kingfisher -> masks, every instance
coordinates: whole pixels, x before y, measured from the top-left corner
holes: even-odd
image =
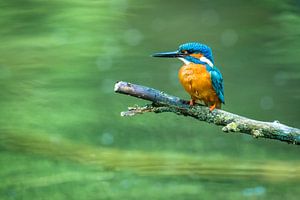
[[[192,107],[195,103],[199,103],[208,106],[210,111],[212,111],[216,108],[220,109],[222,103],[225,104],[224,95],[224,91],[223,78],[221,73],[218,68],[214,65],[214,61],[211,48],[205,44],[194,42],[189,42],[179,46],[178,50],[169,52],[156,53],[152,55],[153,57],[172,58],[177,58],[183,62],[183,65],[180,69],[178,74],[179,80],[182,85],[186,91],[190,94],[191,98],[189,103]]]

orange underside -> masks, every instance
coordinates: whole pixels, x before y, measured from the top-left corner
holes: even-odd
[[[215,108],[221,108],[221,103],[212,85],[210,75],[207,71],[204,65],[190,63],[192,64],[182,66],[179,71],[179,79],[184,88],[191,96],[192,100],[190,104],[193,105],[195,102],[204,104],[210,107],[210,110],[213,110]]]

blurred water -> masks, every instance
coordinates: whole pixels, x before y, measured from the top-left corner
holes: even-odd
[[[278,120],[291,126],[300,127],[299,105],[300,61],[300,25],[299,4],[295,1],[221,1],[216,2],[191,0],[183,1],[138,1],[118,0],[110,1],[56,0],[48,2],[34,0],[1,2],[0,57],[0,123],[1,127],[0,144],[0,195],[1,199],[167,199],[242,199],[296,199],[299,195],[298,185],[300,181],[299,148],[279,142],[253,138],[249,136],[237,134],[223,134],[219,127],[170,114],[150,114],[132,118],[120,118],[120,112],[130,106],[146,102],[113,93],[113,85],[118,79],[150,86],[187,99],[187,95],[178,82],[176,74],[181,64],[178,60],[151,58],[151,54],[155,52],[174,50],[182,43],[189,41],[197,41],[205,43],[212,47],[216,64],[224,74],[225,86],[226,110],[257,119],[271,121]]]

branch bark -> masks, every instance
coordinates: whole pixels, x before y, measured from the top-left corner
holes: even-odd
[[[276,121],[272,122],[265,122],[251,119],[219,109],[216,109],[211,112],[208,107],[200,105],[194,106],[189,106],[188,101],[180,99],[179,97],[169,95],[161,91],[152,88],[121,81],[115,84],[115,92],[151,101],[152,103],[141,107],[139,106],[129,107],[127,111],[121,112],[121,116],[132,116],[149,112],[159,113],[168,112],[172,112],[178,115],[189,116],[199,120],[214,124],[219,126],[223,126],[222,131],[227,132],[238,132],[248,134],[254,137],[259,138],[259,137],[264,138],[273,139],[293,144],[300,145],[300,129],[287,126]]]

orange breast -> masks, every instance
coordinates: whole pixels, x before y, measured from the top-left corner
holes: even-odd
[[[220,108],[221,104],[221,103],[213,87],[211,82],[211,78],[209,73],[206,69],[204,65],[191,63],[190,64],[182,66],[179,71],[179,79],[185,90],[190,94],[192,99],[198,101],[202,102],[209,106],[216,104],[216,108]]]

